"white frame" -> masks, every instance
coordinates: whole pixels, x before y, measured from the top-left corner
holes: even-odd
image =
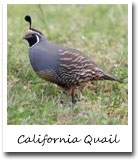
[[[54,0],[37,0],[39,1],[31,0],[4,0],[3,3],[3,152],[132,152],[132,2],[128,0],[127,1],[119,0],[101,0],[95,1],[91,0],[75,0],[77,1],[69,0],[62,0],[58,1]],[[74,4],[72,3],[79,4],[128,4],[128,125],[7,125],[7,4]],[[77,143],[72,144],[64,143],[47,143],[43,146],[37,143],[28,143],[18,144],[17,141],[18,137],[23,134],[32,137],[35,132],[37,137],[40,133],[43,137],[46,133],[51,137],[63,137],[68,138],[70,133],[71,137],[77,137],[82,139],[82,141]],[[106,143],[97,143],[90,145],[83,142],[84,137],[89,134],[95,137],[101,137],[101,138],[105,136],[110,137],[110,133],[114,136],[116,133],[121,142],[112,144]]]

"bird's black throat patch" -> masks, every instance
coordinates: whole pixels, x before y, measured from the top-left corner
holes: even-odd
[[[37,43],[38,43],[38,40],[36,36],[34,36],[27,39],[27,40],[29,44],[29,47],[31,47]]]

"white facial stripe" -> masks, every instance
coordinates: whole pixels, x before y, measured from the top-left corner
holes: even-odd
[[[39,35],[36,35],[37,40],[37,44],[40,40],[38,36]]]
[[[29,30],[29,32],[37,34],[41,36],[42,35],[38,32],[31,30]]]
[[[38,35],[36,35],[37,41],[35,44],[28,48],[31,48],[37,44],[39,43],[40,39]]]

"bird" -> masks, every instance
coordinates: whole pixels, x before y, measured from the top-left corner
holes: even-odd
[[[96,80],[107,80],[116,81],[122,83],[122,80],[121,80],[102,70],[94,60],[78,50],[77,50],[73,48],[56,44],[53,43],[46,38],[43,34],[43,33],[33,28],[32,27],[32,20],[30,15],[26,15],[24,18],[27,23],[29,23],[29,28],[27,32],[23,37],[23,39],[28,41],[29,45],[29,58],[33,69],[37,74],[39,77],[55,84],[61,88],[63,89],[63,90],[66,94],[68,100],[68,96],[70,96],[72,100],[73,105],[74,104],[78,101],[77,100],[75,96],[75,91],[80,88],[81,90],[85,87],[88,82],[92,82]]]

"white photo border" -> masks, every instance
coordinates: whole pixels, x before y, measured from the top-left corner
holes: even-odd
[[[132,2],[128,0],[100,0],[96,1],[90,0],[75,0],[77,1],[69,0],[58,0],[60,1],[52,0],[28,0],[4,0],[3,3],[3,152],[132,152]],[[7,125],[7,4],[128,4],[128,125]],[[57,140],[57,143],[47,143],[46,141],[43,147],[41,143],[25,143],[19,144],[18,139],[21,135],[25,135],[26,137],[30,137],[33,139],[35,133],[37,139],[41,137],[61,137],[66,139],[70,138],[70,140],[76,137],[82,141],[74,143],[59,143]],[[112,136],[117,138],[118,143],[110,144],[112,143],[93,143],[90,145],[89,143],[85,143],[84,140],[87,135],[91,135],[93,137],[105,137],[109,138]]]

